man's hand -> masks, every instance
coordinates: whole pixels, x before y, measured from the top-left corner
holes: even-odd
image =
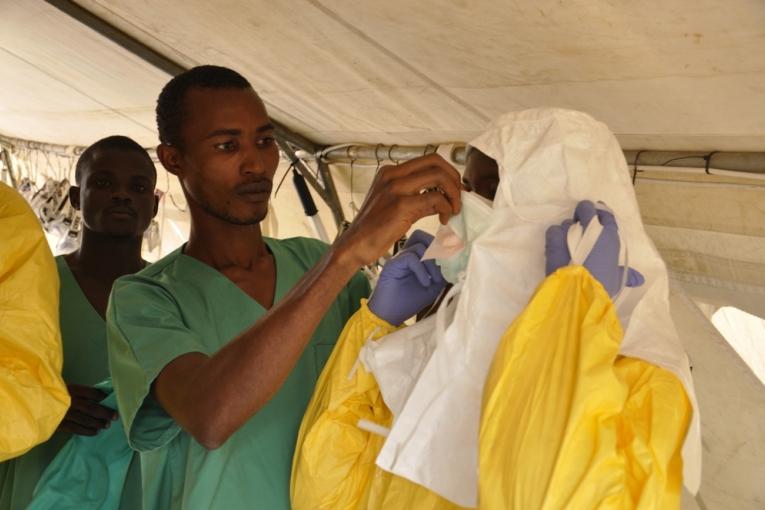
[[[599,209],[590,201],[580,201],[576,208],[573,220],[566,220],[560,225],[554,225],[546,230],[546,274],[548,275],[571,262],[571,255],[568,248],[567,237],[569,229],[573,223],[580,223],[585,230],[593,218],[597,217],[603,226],[603,230],[583,264],[596,279],[601,283],[612,298],[620,290],[625,268],[618,265],[620,248],[619,232],[614,215],[609,211]],[[626,282],[626,287],[637,287],[643,284],[645,280],[642,274],[629,267]]]
[[[460,200],[461,181],[458,171],[437,154],[431,154],[394,166],[383,166],[375,177],[366,199],[353,223],[338,241],[338,247],[351,257],[357,267],[371,263],[381,256],[421,218],[437,213],[442,224],[446,224],[452,215],[459,213],[461,207]]]
[[[407,242],[404,249],[386,263],[369,302],[369,308],[376,315],[391,324],[397,326],[435,301],[447,284],[434,260],[421,261],[422,256],[432,241],[434,236],[417,229]]]
[[[101,430],[110,427],[112,421],[117,419],[117,412],[98,403],[107,396],[101,391],[92,387],[81,385],[68,385],[68,390],[71,396],[71,405],[58,429],[59,431],[86,436],[94,436]]]

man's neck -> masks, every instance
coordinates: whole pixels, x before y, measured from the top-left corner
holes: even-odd
[[[190,235],[184,253],[199,260],[216,269],[223,270],[234,267],[249,270],[259,265],[263,258],[270,256],[262,235],[259,223],[248,225],[236,225],[211,215],[204,211],[196,211],[192,210],[192,217]]]
[[[81,245],[79,249],[66,257],[68,263],[75,273],[85,275],[110,285],[115,280],[121,276],[138,272],[146,265],[141,256],[142,236],[132,237],[119,237],[106,235],[91,231],[86,228],[83,232]]]

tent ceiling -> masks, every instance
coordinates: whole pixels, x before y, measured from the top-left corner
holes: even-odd
[[[765,150],[765,4],[758,0],[660,2],[558,1],[513,2],[441,0],[370,2],[334,0],[208,2],[200,0],[153,2],[82,0],[77,3],[149,46],[181,64],[218,63],[242,70],[264,97],[273,116],[296,131],[322,143],[350,142],[415,144],[468,140],[500,112],[536,106],[561,106],[587,111],[612,126],[625,148]],[[40,0],[4,0],[0,26],[0,55],[4,92],[0,98],[0,133],[51,142],[82,144],[118,131],[154,143],[153,104],[167,76]]]

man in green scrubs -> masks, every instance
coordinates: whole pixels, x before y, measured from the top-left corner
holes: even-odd
[[[358,269],[382,256],[419,218],[438,213],[443,223],[459,209],[459,173],[436,155],[381,169],[355,222],[331,247],[303,238],[276,240],[262,238],[259,222],[264,219],[279,157],[272,126],[262,100],[242,76],[228,69],[202,65],[176,77],[167,84],[158,98],[157,115],[160,140],[158,155],[165,168],[178,177],[186,195],[192,222],[190,239],[183,247],[136,275],[120,278],[114,286],[108,312],[109,357],[118,404],[131,446],[141,452],[145,509],[288,509],[290,468],[298,429],[316,381],[347,319],[354,313],[369,290]]]
[[[26,509],[40,476],[71,435],[93,436],[111,425],[118,416],[113,409],[100,405],[106,394],[93,387],[109,377],[105,318],[108,299],[113,283],[118,277],[139,271],[147,264],[141,257],[142,236],[157,211],[157,201],[155,195],[156,171],[148,153],[133,140],[122,136],[113,136],[98,141],[85,150],[77,162],[75,175],[76,185],[71,188],[69,196],[73,206],[81,211],[83,228],[81,247],[73,253],[55,257],[60,281],[60,320],[64,357],[63,376],[72,399],[71,406],[53,437],[21,457],[0,465],[1,486],[0,509]],[[124,493],[122,508],[136,508],[140,503],[140,468],[136,457]],[[73,482],[69,489],[74,496],[86,488]],[[93,480],[88,483],[105,483],[105,480]]]

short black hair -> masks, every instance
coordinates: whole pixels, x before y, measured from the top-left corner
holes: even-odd
[[[243,89],[252,87],[250,83],[239,73],[228,68],[210,65],[204,65],[192,68],[172,78],[163,88],[158,98],[156,108],[156,118],[160,142],[167,145],[182,146],[181,127],[185,116],[184,105],[185,96],[191,88],[210,88],[214,89],[227,88]]]
[[[80,185],[84,169],[90,162],[97,151],[106,150],[111,150],[134,151],[145,156],[149,164],[154,168],[154,164],[147,150],[131,138],[120,135],[114,135],[102,139],[92,144],[83,151],[77,161],[75,169],[75,181],[77,185]]]

